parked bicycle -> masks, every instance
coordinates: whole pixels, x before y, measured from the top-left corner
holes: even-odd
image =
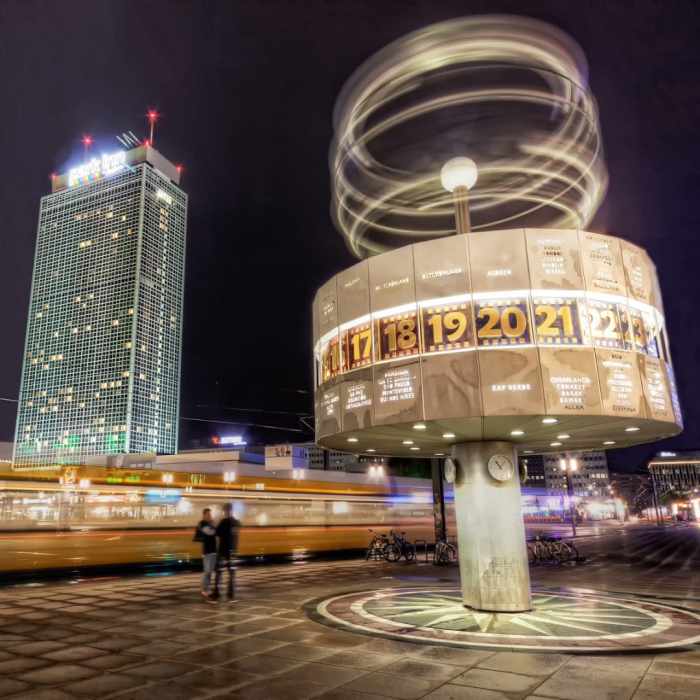
[[[366,553],[366,560],[373,560],[386,559],[385,548],[390,545],[388,536],[383,533],[376,533],[371,528],[368,532],[372,533],[372,537]]]
[[[400,534],[391,530],[389,534],[377,533],[370,529],[369,532],[372,533],[372,539],[366,553],[366,560],[376,560],[383,559],[389,562],[398,562],[402,556],[408,561],[413,561],[416,556],[416,551],[415,546],[406,539],[405,532]]]
[[[408,561],[413,561],[416,556],[416,547],[406,539],[405,532],[397,533],[391,529],[389,536],[389,544],[385,550],[385,554],[387,561],[394,562],[398,561],[402,556]]]
[[[436,565],[446,565],[453,561],[456,561],[457,557],[457,551],[455,546],[445,540],[438,540],[435,544],[433,555],[433,563]]]
[[[550,563],[559,564],[575,561],[582,561],[578,551],[573,542],[565,542],[559,539],[542,535],[538,535],[534,539],[527,547],[528,551],[528,560],[530,564]]]

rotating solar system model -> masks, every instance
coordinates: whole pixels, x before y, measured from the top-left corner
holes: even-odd
[[[343,88],[334,113],[335,136],[330,155],[333,221],[360,262],[332,277],[318,290],[313,304],[316,440],[323,447],[363,454],[446,458],[445,477],[454,483],[463,605],[478,610],[514,612],[532,609],[517,463],[518,454],[625,447],[676,435],[682,428],[660,290],[654,265],[644,249],[620,237],[586,230],[605,194],[607,180],[596,103],[589,89],[585,56],[571,39],[548,24],[522,18],[482,16],[436,24],[397,40],[362,65]]]

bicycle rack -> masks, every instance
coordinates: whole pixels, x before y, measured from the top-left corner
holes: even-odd
[[[414,542],[414,546],[416,549],[416,561],[418,558],[418,546],[421,545],[424,550],[424,559],[427,564],[429,560],[428,557],[428,541],[424,539],[416,539]]]

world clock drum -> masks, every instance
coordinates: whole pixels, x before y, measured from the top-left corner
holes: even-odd
[[[368,258],[331,278],[316,294],[313,305],[316,424],[316,440],[324,446],[345,451],[418,456],[441,454],[452,444],[485,440],[508,440],[537,451],[628,446],[675,435],[682,429],[682,417],[677,395],[660,289],[654,264],[643,249],[619,237],[584,231],[551,229],[512,229],[456,235],[417,243]]]

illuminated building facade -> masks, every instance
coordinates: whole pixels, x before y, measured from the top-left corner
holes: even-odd
[[[521,484],[525,487],[529,487],[545,489],[545,480],[544,457],[540,454],[529,454],[519,456],[518,460],[521,473],[525,473],[525,481]]]
[[[548,454],[543,456],[544,466],[545,487],[550,492],[567,492],[566,475],[561,469],[560,463],[562,458],[571,459],[576,459],[577,470],[570,475],[574,492],[578,496],[607,496],[609,491],[610,479],[605,451],[594,451],[574,452],[563,454]]]
[[[700,489],[700,451],[693,451],[675,452],[665,451],[657,454],[648,464],[648,468],[654,487],[658,495],[671,491],[688,491]]]
[[[94,159],[52,179],[52,192],[41,199],[15,440],[14,463],[17,469],[45,468],[53,463],[88,463],[91,456],[142,452],[173,453],[177,450],[181,344],[187,209],[187,195],[179,188],[179,169],[149,146],[143,146]]]
[[[310,469],[364,473],[372,466],[385,465],[386,459],[378,457],[358,455],[342,451],[325,449],[311,442],[303,443],[270,445],[265,447],[266,463],[270,468]]]

